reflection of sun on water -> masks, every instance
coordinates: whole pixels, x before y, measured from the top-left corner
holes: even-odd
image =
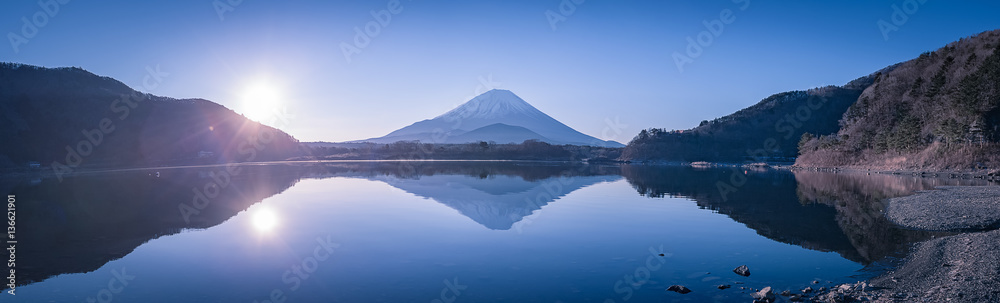
[[[278,217],[276,213],[270,209],[265,207],[257,208],[252,215],[252,224],[257,231],[262,233],[266,233],[271,231],[277,226],[279,222]]]

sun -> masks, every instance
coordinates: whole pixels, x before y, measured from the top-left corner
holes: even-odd
[[[267,124],[275,117],[275,112],[283,105],[281,93],[275,86],[270,83],[264,81],[260,81],[248,86],[245,90],[242,97],[242,111],[243,115],[252,120]]]

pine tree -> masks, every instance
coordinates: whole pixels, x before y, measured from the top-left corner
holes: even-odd
[[[982,121],[978,119],[973,122],[973,123],[969,125],[969,142],[973,144],[978,143],[982,147],[986,140],[985,134]]]
[[[800,155],[804,153],[805,152],[805,148],[809,142],[813,140],[815,137],[814,135],[808,132],[804,133],[803,133],[798,144],[798,150]]]
[[[909,95],[914,98],[918,97],[920,93],[920,89],[922,88],[924,81],[923,77],[918,77],[915,81],[913,85],[911,87]]]
[[[931,80],[931,85],[926,92],[925,96],[932,98],[938,94],[947,82],[947,72],[949,68],[954,62],[954,57],[948,56],[938,71]]]

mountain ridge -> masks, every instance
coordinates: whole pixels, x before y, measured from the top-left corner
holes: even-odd
[[[18,143],[0,145],[0,167],[12,168],[36,165],[53,169],[57,174],[80,167],[98,167],[107,168],[281,160],[305,154],[297,140],[281,130],[252,121],[221,105],[204,99],[176,99],[139,92],[112,78],[93,74],[81,68],[50,68],[14,63],[0,63],[0,141]],[[271,135],[266,144],[261,144],[266,135]]]

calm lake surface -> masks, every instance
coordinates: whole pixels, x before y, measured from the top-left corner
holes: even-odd
[[[744,287],[794,290],[862,279],[878,273],[911,243],[947,234],[899,229],[882,215],[885,199],[941,185],[984,185],[975,181],[901,176],[741,169],[502,162],[332,162],[135,170],[81,175],[60,181],[53,178],[1,178],[4,191],[17,198],[17,296],[2,294],[4,302],[712,302],[746,302],[750,297]],[[694,291],[685,295],[664,291],[671,284],[685,285]],[[749,278],[733,274],[733,268],[746,264],[751,270]],[[717,290],[719,284],[733,285],[731,289]]]

